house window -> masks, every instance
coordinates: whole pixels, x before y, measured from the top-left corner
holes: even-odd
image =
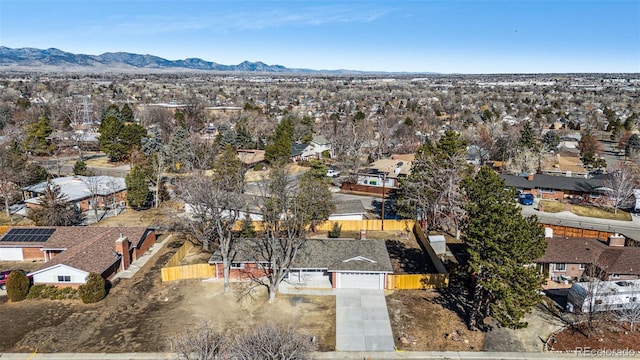
[[[236,262],[232,262],[231,265],[231,269],[244,269],[244,263]]]
[[[540,191],[543,193],[554,193],[555,191],[554,189],[550,188],[539,188],[539,192]]]
[[[555,270],[558,271],[566,271],[566,264],[564,263],[558,263],[556,264],[555,265]]]
[[[71,282],[71,277],[68,275],[58,275],[57,278],[58,282]]]
[[[580,264],[579,267],[580,270],[585,270],[586,268],[586,264]]]

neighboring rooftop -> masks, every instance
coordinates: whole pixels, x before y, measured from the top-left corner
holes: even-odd
[[[54,178],[50,180],[51,184],[59,186],[61,193],[67,196],[68,200],[73,202],[88,198],[93,194],[90,188],[95,188],[97,196],[106,196],[126,190],[125,178],[106,176],[68,176],[64,177]],[[41,194],[46,193],[47,181],[23,188],[23,191]],[[38,203],[37,198],[25,200],[29,203]]]

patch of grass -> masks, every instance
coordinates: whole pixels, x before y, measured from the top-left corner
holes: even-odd
[[[557,201],[545,200],[541,200],[540,203],[543,207],[544,212],[551,213],[556,213],[560,212],[565,211],[565,204]]]
[[[605,209],[593,206],[590,206],[571,204],[571,212],[579,216],[624,221],[631,221],[631,215],[627,212],[623,211],[619,209],[617,213],[614,213],[613,209],[609,208]],[[541,200],[540,203],[544,208],[544,212],[551,213],[556,213],[565,211],[565,204],[558,201],[546,200]]]
[[[571,207],[571,212],[577,215],[581,216],[598,218],[614,220],[625,221],[631,221],[631,215],[627,212],[620,210],[616,213],[614,213],[613,209],[604,209],[591,206],[573,205]]]

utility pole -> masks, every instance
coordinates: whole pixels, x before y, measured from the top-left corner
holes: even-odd
[[[386,177],[386,173],[383,172],[382,175],[382,206],[381,213],[382,217],[381,226],[381,230],[384,231],[385,208],[385,189]]]

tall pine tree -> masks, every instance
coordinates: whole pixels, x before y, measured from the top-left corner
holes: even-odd
[[[533,266],[534,260],[544,255],[546,244],[544,237],[544,229],[540,226],[536,217],[524,218],[520,210],[513,200],[514,190],[505,189],[505,183],[491,168],[483,167],[475,177],[466,178],[463,185],[468,199],[466,206],[467,216],[463,229],[463,241],[468,246],[469,266],[473,283],[472,306],[468,319],[470,328],[482,328],[484,317],[492,316],[504,327],[519,328],[528,326],[520,320],[542,299],[536,292],[544,282],[543,275]]]

